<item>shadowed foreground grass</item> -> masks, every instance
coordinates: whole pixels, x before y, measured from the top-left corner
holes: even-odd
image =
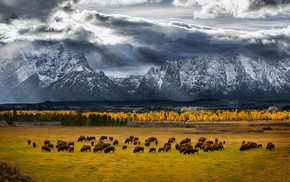
[[[32,177],[38,181],[45,182],[58,181],[62,182],[75,181],[106,181],[110,182],[115,181],[148,181],[152,182],[189,181],[289,181],[290,151],[290,133],[257,133],[235,134],[195,134],[193,128],[140,128],[118,127],[43,127],[21,128],[14,128],[0,128],[0,160],[10,163],[19,167],[22,174],[26,174]],[[225,147],[225,151],[204,152],[200,150],[198,154],[183,155],[174,149],[175,142],[171,151],[164,153],[148,153],[150,147],[161,147],[171,137],[176,137],[177,143],[181,140],[187,137],[191,138],[194,145],[200,136],[205,136],[208,140],[213,140],[217,138],[221,141],[226,141]],[[102,153],[84,152],[80,152],[81,146],[87,144],[88,146],[91,142],[76,142],[77,138],[81,135],[88,136],[95,136],[98,138],[103,135],[112,136],[119,140],[119,144],[116,148],[117,152],[108,154]],[[158,145],[153,144],[149,147],[145,147],[145,153],[133,153],[134,145],[128,143],[128,150],[122,152],[121,148],[125,140],[130,134],[139,137],[141,141],[141,146],[144,146],[144,140],[152,136],[157,137],[159,141]],[[57,140],[74,141],[75,143],[75,153],[59,152],[55,149],[50,152],[42,152],[40,148],[43,142],[48,139],[55,145]],[[263,144],[263,148],[248,151],[240,152],[239,148],[243,140],[248,141],[252,141]],[[265,147],[268,142],[273,142],[276,147],[273,151],[266,151]],[[27,138],[37,143],[37,147],[34,148],[26,142]]]

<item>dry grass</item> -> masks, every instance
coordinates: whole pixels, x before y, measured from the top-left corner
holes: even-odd
[[[37,180],[43,182],[59,181],[63,182],[70,181],[122,181],[148,181],[152,182],[185,181],[288,181],[290,176],[288,171],[290,164],[290,133],[276,133],[272,131],[261,133],[205,133],[197,128],[141,128],[119,127],[37,127],[23,128],[0,128],[0,159],[7,162],[20,167],[22,173],[32,176]],[[122,151],[120,147],[124,144],[124,140],[130,135],[138,136],[143,144],[145,139],[151,136],[156,136],[159,141],[158,146],[152,145],[157,148],[161,146],[171,137],[176,137],[177,141],[189,137],[195,143],[199,137],[204,136],[210,140],[218,138],[222,141],[226,140],[225,151],[205,152],[201,151],[197,154],[185,155],[180,153],[174,149],[166,153],[148,153],[150,147],[146,147],[144,153],[133,153],[134,144],[128,144],[128,151]],[[62,152],[58,152],[54,149],[51,153],[47,152],[42,152],[40,148],[44,140],[50,139],[54,145],[57,140],[76,141],[79,135],[100,137],[102,135],[112,136],[121,142],[116,146],[117,152],[108,154],[88,152],[79,152],[80,147],[85,144],[89,144],[89,142],[76,142],[76,150],[74,153]],[[275,150],[267,152],[265,148],[241,152],[238,149],[243,140],[256,142],[265,145],[269,142],[273,142],[276,146]],[[26,143],[27,138],[38,144],[36,149]],[[208,125],[212,130],[218,126]],[[235,126],[241,129],[243,126]]]

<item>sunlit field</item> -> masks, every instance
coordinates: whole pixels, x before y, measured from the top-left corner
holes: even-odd
[[[80,181],[106,181],[110,182],[115,181],[148,181],[152,182],[157,181],[163,181],[165,182],[174,181],[289,181],[290,151],[290,134],[287,130],[256,132],[242,132],[238,133],[230,132],[205,132],[199,128],[170,128],[165,127],[159,128],[121,127],[77,127],[43,126],[21,127],[0,127],[0,160],[7,162],[20,168],[22,174],[26,174],[40,182],[46,182],[59,181],[63,182]],[[192,140],[194,146],[198,139],[202,136],[214,141],[216,137],[221,141],[226,141],[225,148],[223,151],[206,152],[199,150],[198,154],[182,154],[174,148],[175,144],[188,137]],[[84,145],[90,145],[90,141],[77,142],[79,135],[90,136],[95,136],[98,140],[101,135],[111,136],[120,141],[114,153],[95,152],[80,152],[80,148]],[[71,153],[65,151],[59,153],[56,148],[49,152],[45,152],[40,149],[44,140],[50,140],[52,144],[56,144],[57,140],[71,141],[75,142],[75,152]],[[131,143],[127,144],[128,150],[121,150],[125,140],[131,135],[139,137],[141,144],[139,145],[145,147],[144,153],[133,153],[134,145]],[[176,142],[172,144],[172,151],[156,153],[149,153],[149,148],[152,147],[158,148],[163,146],[166,141],[172,137],[176,137]],[[264,147],[246,151],[238,151],[243,141],[253,141],[264,146]],[[157,137],[159,143],[156,145],[152,143],[148,148],[144,146],[144,140],[152,136]],[[269,141],[275,143],[275,148],[271,151],[266,150],[266,146]],[[25,141],[29,139],[38,145],[35,149]],[[244,124],[233,126],[233,128],[243,128]],[[210,128],[215,129],[214,124]],[[110,140],[104,142],[112,143]]]

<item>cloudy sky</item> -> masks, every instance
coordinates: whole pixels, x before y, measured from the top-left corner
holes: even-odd
[[[1,60],[8,60],[23,54],[31,54],[49,45],[60,43],[73,52],[84,52],[91,65],[98,71],[103,70],[107,76],[125,76],[129,74],[144,74],[151,67],[158,67],[167,61],[183,59],[205,54],[217,54],[221,56],[230,57],[236,54],[243,54],[271,61],[275,61],[290,58],[290,0],[285,0],[48,0],[0,0],[0,48]]]

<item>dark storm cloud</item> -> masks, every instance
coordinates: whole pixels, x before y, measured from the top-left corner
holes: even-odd
[[[259,10],[263,8],[268,8],[277,9],[281,8],[286,5],[286,6],[290,4],[290,1],[288,0],[251,0],[249,6],[249,11],[254,11]]]
[[[24,0],[2,0],[0,3],[0,22],[4,23],[8,23],[15,19],[22,18],[34,19],[38,19],[42,21],[46,19],[53,11],[59,7],[64,3],[65,3],[63,9],[63,10],[68,11],[73,11],[73,4],[78,2],[75,0]]]

